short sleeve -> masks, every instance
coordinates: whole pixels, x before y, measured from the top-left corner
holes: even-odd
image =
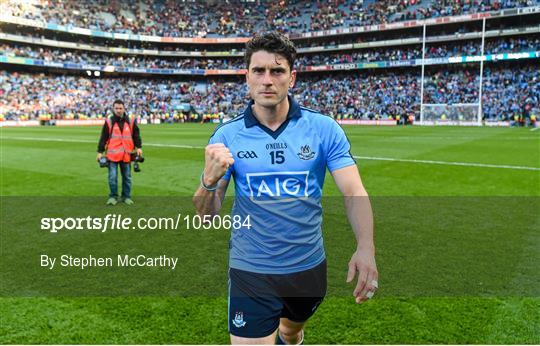
[[[326,143],[327,165],[330,172],[332,172],[338,169],[349,166],[354,165],[355,162],[350,152],[351,147],[344,131],[336,121],[332,121],[333,126],[328,127],[330,131],[326,137],[327,139]]]
[[[210,138],[208,144],[222,143],[226,146],[227,146],[227,142],[225,136],[220,131],[216,131]],[[229,168],[225,174],[221,179],[223,179],[229,181],[232,173],[234,165],[229,167]]]

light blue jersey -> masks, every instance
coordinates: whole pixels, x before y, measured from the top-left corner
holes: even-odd
[[[350,152],[350,145],[344,132],[336,121],[315,111],[302,107],[289,95],[290,106],[286,121],[274,132],[259,123],[252,113],[253,100],[241,115],[217,128],[208,143],[222,143],[232,152],[235,162],[222,179],[229,180],[232,174],[235,182],[235,201],[231,215],[240,215],[243,221],[249,214],[251,228],[232,229],[230,248],[230,267],[251,272],[271,274],[286,274],[307,270],[321,263],[325,258],[321,228],[322,220],[321,198],[326,169],[332,171],[355,164]]]

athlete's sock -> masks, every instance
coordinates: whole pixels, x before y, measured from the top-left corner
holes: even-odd
[[[302,345],[304,344],[304,330],[302,330],[302,335],[299,343],[297,344]]]
[[[276,340],[275,344],[278,345],[286,345],[286,343],[282,340],[281,335],[282,334],[278,331]]]

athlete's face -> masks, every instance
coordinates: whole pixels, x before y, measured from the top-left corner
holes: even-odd
[[[114,114],[119,117],[123,116],[125,109],[123,104],[114,104],[113,107]]]
[[[289,88],[293,87],[296,79],[296,71],[291,71],[289,64],[285,57],[281,55],[262,50],[256,52],[252,55],[246,78],[250,94],[255,103],[264,107],[275,107],[286,99]]]

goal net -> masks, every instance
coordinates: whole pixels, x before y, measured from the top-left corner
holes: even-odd
[[[478,113],[478,103],[463,103],[459,104],[423,104],[420,122],[421,125],[461,125],[468,126],[481,125],[481,118]]]

